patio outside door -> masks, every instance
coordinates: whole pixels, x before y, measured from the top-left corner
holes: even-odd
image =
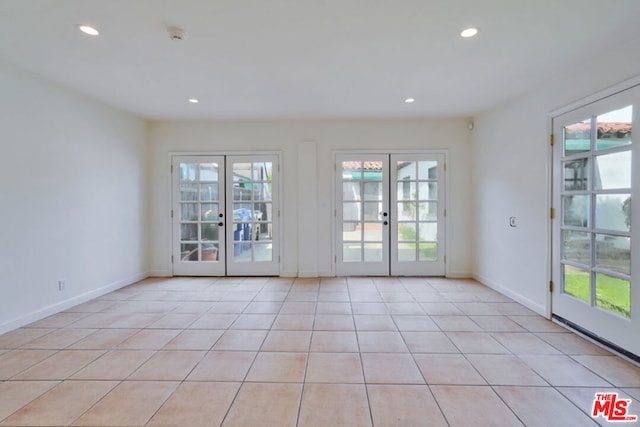
[[[172,160],[173,202],[173,275],[206,276],[243,275],[279,275],[279,234],[278,180],[278,157],[273,155],[239,156],[174,156]]]
[[[441,276],[445,275],[444,242],[444,167],[445,159],[443,154],[340,154],[336,156],[336,243],[336,274],[341,275],[418,275]]]

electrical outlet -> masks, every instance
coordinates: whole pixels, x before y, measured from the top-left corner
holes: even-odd
[[[517,221],[516,217],[510,217],[509,220],[509,225],[512,227],[517,227]]]
[[[58,281],[58,285],[59,291],[63,291],[66,290],[67,285],[66,280],[62,279]]]

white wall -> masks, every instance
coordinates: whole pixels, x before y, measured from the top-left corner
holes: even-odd
[[[0,65],[0,206],[0,334],[123,285],[145,276],[146,268],[146,151],[147,125],[142,121],[68,92],[29,74],[17,70],[5,64]],[[61,293],[58,289],[58,279],[67,280],[67,289]]]
[[[471,232],[469,219],[470,205],[470,138],[466,120],[461,119],[439,120],[333,120],[190,122],[170,122],[152,123],[150,133],[150,161],[151,227],[150,246],[152,275],[171,275],[170,194],[170,181],[169,166],[171,152],[227,152],[278,151],[282,153],[281,177],[283,181],[283,216],[282,275],[324,276],[333,274],[333,249],[334,241],[332,232],[333,180],[333,153],[337,150],[377,150],[381,151],[447,149],[449,154],[448,211],[448,273],[452,276],[470,277],[471,257],[469,239]],[[299,201],[299,185],[316,190],[318,192]],[[301,245],[308,230],[312,230],[307,241],[309,245]],[[310,180],[309,171],[317,175]]]
[[[640,51],[637,47],[640,40],[632,40],[627,45],[614,47],[598,58],[584,58],[581,62],[559,74],[552,80],[516,100],[475,117],[475,127],[471,142],[473,163],[472,180],[473,207],[472,226],[474,233],[474,272],[477,279],[520,301],[541,314],[547,315],[549,308],[549,240],[550,232],[549,211],[550,205],[549,182],[550,172],[549,113],[637,75],[640,69]],[[509,226],[509,216],[516,216],[518,221],[516,229]]]

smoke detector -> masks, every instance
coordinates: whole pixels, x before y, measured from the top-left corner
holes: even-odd
[[[171,40],[177,41],[181,41],[184,39],[185,35],[184,36],[184,31],[182,28],[175,26],[171,26],[167,28],[168,32]]]

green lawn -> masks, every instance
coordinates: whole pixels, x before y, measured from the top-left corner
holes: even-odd
[[[630,282],[628,281],[600,274],[596,274],[596,304],[600,307],[627,318],[630,318]],[[566,265],[565,275],[564,292],[573,296],[586,302],[590,302],[590,274]]]

